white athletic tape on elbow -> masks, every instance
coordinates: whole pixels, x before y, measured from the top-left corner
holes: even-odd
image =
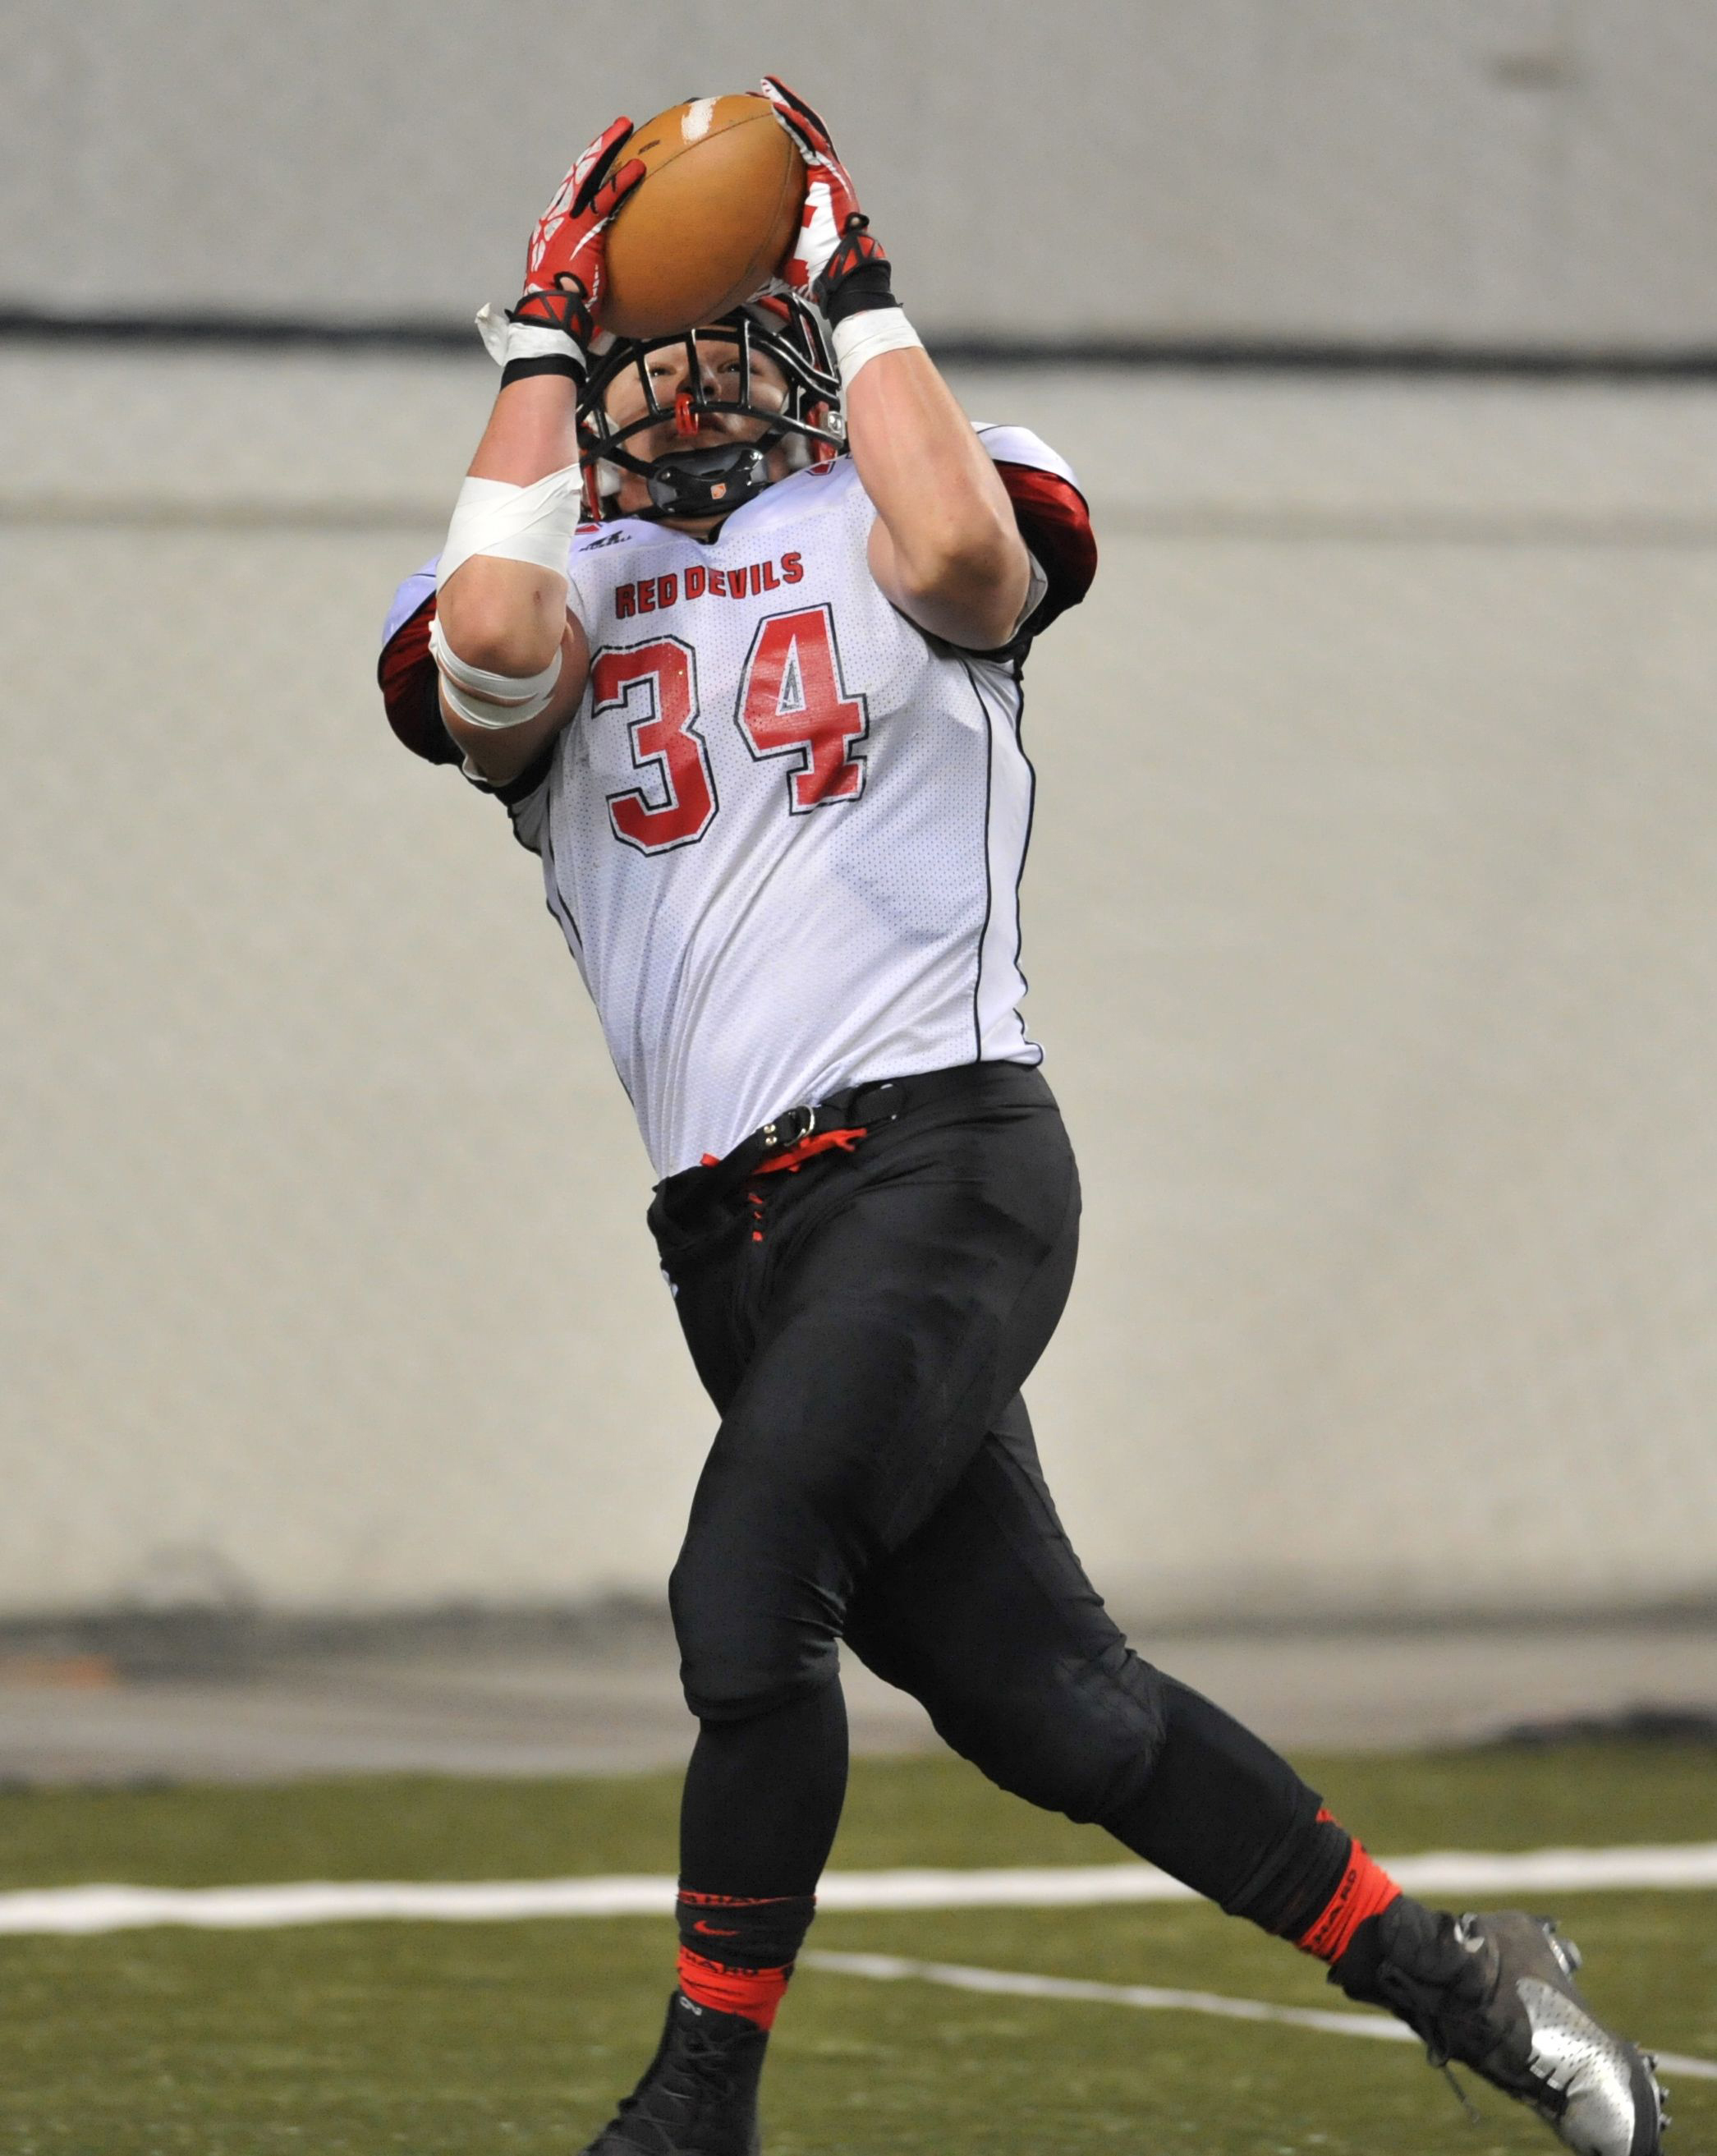
[[[518,677],[479,668],[462,659],[449,645],[438,616],[430,624],[429,649],[441,676],[443,693],[449,709],[472,726],[487,731],[502,731],[525,724],[537,716],[550,701],[561,670],[562,652],[557,649],[550,664],[534,675]]]
[[[836,326],[831,336],[843,393],[850,390],[853,381],[870,360],[889,351],[923,348],[921,339],[912,328],[901,308],[873,308],[848,316]]]
[[[468,475],[457,499],[437,572],[437,589],[443,588],[459,567],[476,555],[527,562],[563,576],[582,503],[582,471],[576,463],[526,486]]]

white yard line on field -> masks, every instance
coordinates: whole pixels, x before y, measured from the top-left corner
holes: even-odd
[[[882,1981],[910,1979],[974,1993],[1120,2005],[1136,2009],[1181,2011],[1243,2020],[1280,2024],[1347,2036],[1412,2044],[1418,2041],[1408,2028],[1381,2015],[1293,2007],[1202,1991],[1037,1975],[876,1954],[812,1950],[800,1954],[800,1965],[833,1974]],[[1655,2056],[1663,2074],[1717,2081],[1717,2062],[1659,2051]]]
[[[505,1881],[308,1882],[186,1889],[106,1884],[0,1892],[0,1934],[91,1934],[163,1924],[215,1929],[260,1928],[369,1920],[469,1922],[666,1915],[674,1907],[674,1881],[664,1876],[623,1876]],[[1625,1889],[1692,1889],[1717,1887],[1717,1843],[1544,1850],[1516,1853],[1443,1851],[1382,1860],[1402,1886],[1421,1894],[1460,1899]],[[991,1870],[905,1870],[829,1873],[819,1885],[818,1905],[825,1912],[946,1910],[1016,1907],[1064,1907],[1196,1899],[1192,1890],[1147,1865],[1119,1865]]]

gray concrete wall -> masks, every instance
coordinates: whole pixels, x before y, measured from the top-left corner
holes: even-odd
[[[1176,1614],[1625,1604],[1717,1589],[1717,847],[1716,394],[1701,390],[1371,386],[1005,373],[962,379],[974,412],[1036,424],[1085,475],[1105,552],[1097,591],[1033,658],[1028,729],[1042,783],[1027,906],[1030,1009],[1084,1161],[1089,1213],[1081,1281],[1032,1398],[1064,1511],[1106,1589],[1129,1609]],[[536,875],[494,808],[393,746],[371,685],[378,621],[396,579],[433,549],[494,382],[488,363],[42,354],[0,353],[0,1612],[228,1594],[286,1609],[659,1589],[709,1428],[641,1227],[648,1167]]]
[[[876,0],[845,10],[776,0],[664,0],[626,11],[557,0],[105,0],[95,9],[8,0],[0,89],[0,305],[461,319],[485,298],[513,296],[525,232],[574,152],[618,109],[639,119],[689,93],[746,86],[771,65],[825,105],[923,326],[946,331],[1640,345],[1717,341],[1708,239],[1717,216],[1717,11],[1679,0]]]

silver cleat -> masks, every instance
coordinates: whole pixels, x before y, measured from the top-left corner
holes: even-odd
[[[1352,1948],[1330,1977],[1351,1995],[1389,2008],[1424,2041],[1433,2065],[1462,2064],[1533,2111],[1576,2156],[1660,2156],[1668,2118],[1650,2056],[1600,2024],[1573,1983],[1581,1958],[1572,1943],[1560,1938],[1551,1921],[1515,1912],[1440,1916],[1404,1896],[1376,1918],[1374,1936]]]

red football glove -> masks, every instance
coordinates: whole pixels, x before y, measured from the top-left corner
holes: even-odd
[[[645,166],[636,157],[617,167],[617,160],[633,130],[628,118],[615,120],[578,157],[533,231],[527,253],[525,291],[508,319],[515,326],[504,382],[535,372],[566,372],[582,381],[606,281],[606,230],[623,199],[645,177]],[[541,346],[526,353],[522,346]]]
[[[760,87],[807,166],[807,188],[802,228],[797,243],[779,274],[787,288],[814,299],[831,324],[865,309],[898,305],[890,287],[890,264],[881,244],[870,235],[851,179],[835,150],[826,126],[815,110],[776,77],[765,76]]]

